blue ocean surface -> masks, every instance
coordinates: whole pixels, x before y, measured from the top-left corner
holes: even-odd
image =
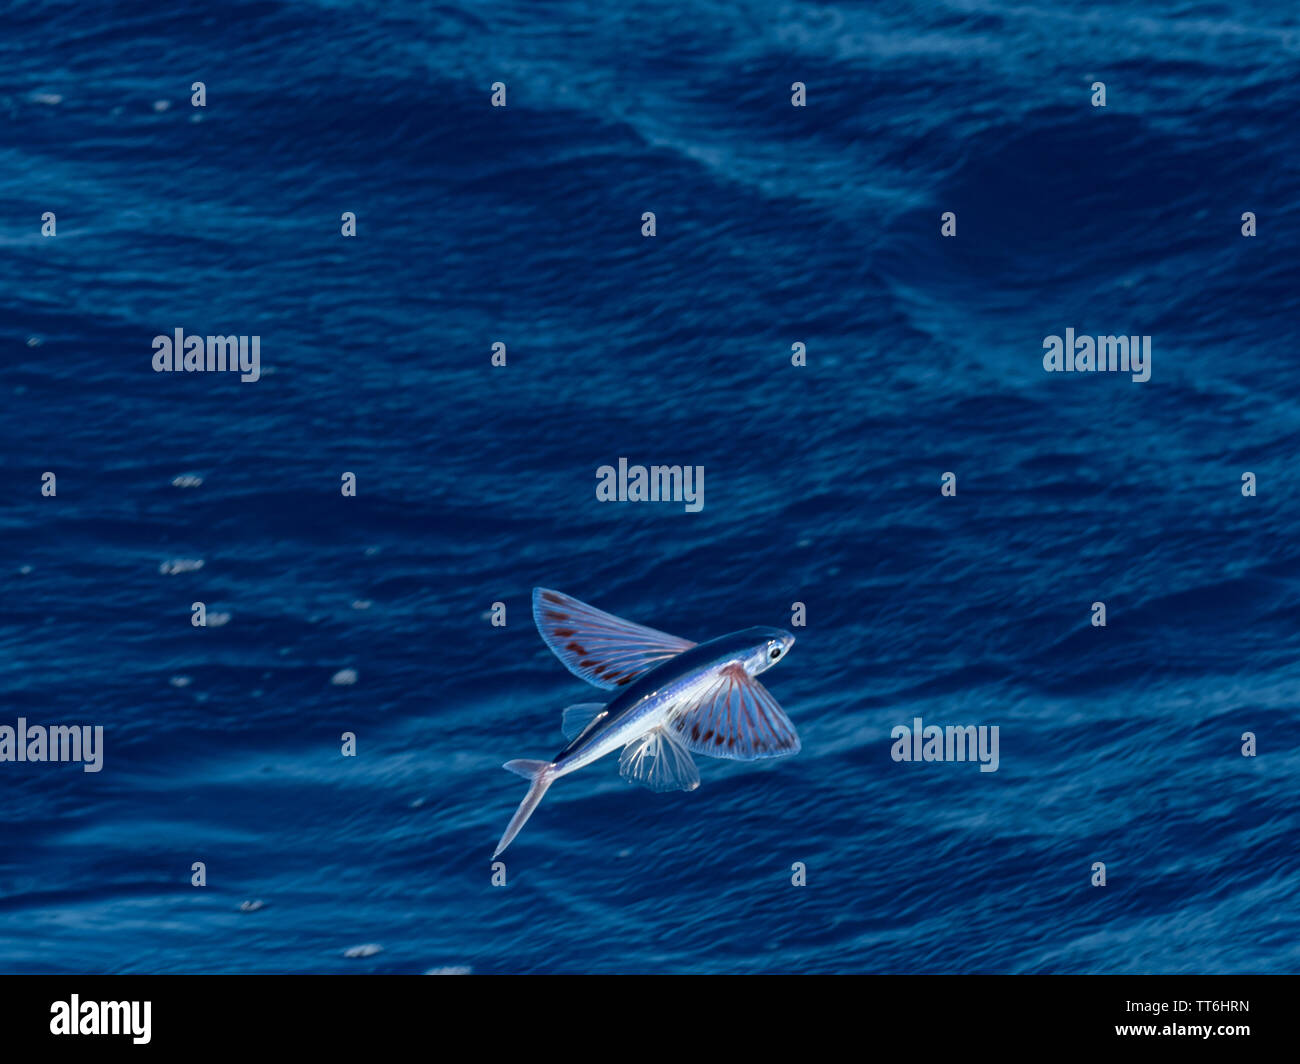
[[[0,970],[7,972],[1296,972],[1300,967],[1299,497],[1300,333],[1300,16],[1287,2],[813,3],[671,0],[667,4],[263,1],[93,4],[61,1],[0,4],[0,725],[102,725],[103,766],[0,762]],[[695,641],[807,614],[792,652],[762,679],[801,732],[798,756],[752,763],[699,758],[700,789],[659,795],[625,783],[610,757],[558,782],[504,857],[506,885],[494,887],[490,853],[526,788],[500,764],[559,752],[562,707],[601,698],[547,651],[529,615],[536,585]],[[619,460],[704,467],[704,507],[597,500],[596,469]],[[261,375],[154,372],[152,341],[175,331],[260,337]],[[891,731],[914,722],[1000,727],[1000,767],[893,760]],[[1046,336],[1150,335],[1151,377],[1043,371]]]

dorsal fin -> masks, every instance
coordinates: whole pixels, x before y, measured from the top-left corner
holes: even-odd
[[[550,649],[573,674],[600,688],[609,689],[625,686],[665,661],[696,645],[689,641],[621,619],[561,593],[537,587],[533,593],[533,614],[539,632]]]
[[[605,707],[604,703],[579,703],[565,708],[562,717],[562,730],[565,738],[571,741],[575,739],[589,728],[596,720],[604,715]]]

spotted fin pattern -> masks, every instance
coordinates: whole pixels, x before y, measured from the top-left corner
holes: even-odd
[[[632,623],[594,608],[562,593],[537,587],[533,593],[534,620],[543,640],[570,672],[593,685],[608,690],[626,686],[652,669],[697,644],[656,630]]]
[[[792,723],[767,689],[736,663],[721,669],[715,681],[699,696],[672,715],[667,727],[675,732],[689,750],[717,758],[748,760],[791,755],[800,751],[801,743]]]

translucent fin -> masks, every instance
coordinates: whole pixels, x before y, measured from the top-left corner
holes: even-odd
[[[572,741],[580,735],[589,727],[596,722],[597,718],[603,715],[606,705],[602,703],[579,703],[567,707],[563,710],[562,729],[566,739]]]
[[[723,668],[715,681],[698,700],[675,713],[665,727],[676,734],[689,750],[712,757],[745,760],[792,755],[802,748],[794,726],[767,689],[736,663]]]
[[[689,641],[618,618],[561,593],[537,587],[533,593],[533,612],[536,625],[546,644],[574,675],[605,690],[625,686],[663,662],[696,645]]]
[[[528,791],[508,825],[493,854],[493,859],[500,855],[520,831],[539,803],[553,780],[548,771],[551,767],[550,763],[536,760],[518,759],[507,762],[503,767],[532,781]]]
[[[547,767],[549,763],[538,760],[516,759],[505,763],[502,768],[529,779],[533,779],[543,769]]]
[[[657,792],[676,790],[693,790],[699,786],[700,779],[694,762],[686,748],[669,733],[659,728],[626,745],[620,758],[620,772],[627,780],[638,782]]]

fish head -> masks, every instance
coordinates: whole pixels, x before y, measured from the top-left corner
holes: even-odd
[[[747,635],[751,635],[750,651],[745,660],[746,671],[751,675],[756,675],[771,667],[784,657],[795,642],[794,634],[775,628],[758,627],[748,630]]]

